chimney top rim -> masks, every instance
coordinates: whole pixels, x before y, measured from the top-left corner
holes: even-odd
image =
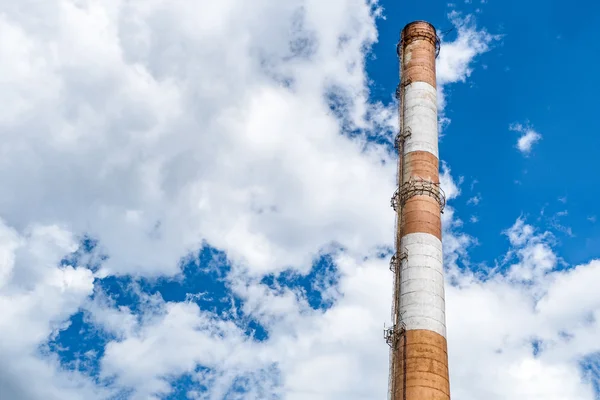
[[[415,24],[422,23],[429,25],[434,31],[435,32],[437,32],[435,26],[431,23],[427,21],[423,20],[416,20],[406,24],[403,29],[403,31],[407,29],[410,26]]]

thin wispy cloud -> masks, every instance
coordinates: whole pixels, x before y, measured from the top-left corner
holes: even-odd
[[[571,227],[568,226],[561,222],[560,223],[560,219],[569,215],[568,210],[563,210],[557,212],[552,216],[547,219],[549,226],[553,229],[566,235],[570,237],[574,237],[575,236]],[[543,217],[543,209],[541,214]]]
[[[480,194],[477,195],[472,197],[467,201],[467,204],[477,206],[481,202],[482,198]]]

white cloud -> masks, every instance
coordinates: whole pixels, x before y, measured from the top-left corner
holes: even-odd
[[[446,163],[442,162],[441,169],[440,178],[440,185],[446,196],[446,200],[450,200],[454,199],[459,196],[461,192],[459,187],[460,183],[455,182],[451,174],[451,171],[449,167]]]
[[[534,131],[529,131],[519,138],[517,146],[520,151],[524,153],[528,153],[531,151],[533,144],[534,144],[541,139],[541,135]]]
[[[116,375],[116,384],[135,387],[137,397],[145,398],[169,391],[165,376],[191,370],[197,361],[232,370],[211,385],[214,396],[238,374],[246,372],[258,353],[250,343],[241,343],[247,352],[235,352],[232,343],[243,335],[234,329],[223,338],[211,338],[211,330],[221,322],[188,304],[156,305],[164,313],[140,324],[130,310],[113,308],[110,298],[87,305],[94,278],[89,270],[56,266],[57,258],[73,250],[74,239],[86,232],[99,240],[101,250],[110,257],[97,276],[129,273],[148,276],[177,274],[179,258],[198,248],[203,240],[224,250],[237,267],[257,276],[291,266],[305,271],[319,252],[337,241],[357,257],[393,240],[393,212],[386,206],[394,189],[395,160],[385,147],[366,143],[363,135],[352,139],[342,135],[341,121],[331,111],[324,94],[335,93],[346,111],[342,121],[351,128],[371,129],[388,123],[395,115],[382,105],[369,105],[363,53],[377,37],[373,17],[380,12],[368,2],[349,0],[326,2],[221,1],[217,3],[109,1],[100,3],[54,0],[32,10],[24,3],[0,1],[0,53],[2,60],[0,131],[3,139],[0,175],[0,187],[9,188],[0,199],[0,216],[6,219],[7,236],[2,235],[2,302],[0,342],[11,346],[11,356],[0,357],[0,375],[10,377],[17,398],[105,398],[88,378],[64,372],[57,364],[35,356],[33,350],[48,339],[80,307],[86,307],[94,322],[116,335],[102,359],[102,376]],[[283,351],[276,359],[287,366],[289,391],[302,386],[293,382],[316,378],[297,368],[303,363],[317,368],[319,357],[289,356]],[[323,390],[338,390],[340,383],[356,377],[356,370],[340,371],[340,382],[324,382]],[[343,356],[332,355],[321,359],[325,364],[346,366]],[[264,311],[276,315],[295,307],[294,296],[280,308]],[[347,325],[355,317],[352,305],[340,317]],[[365,330],[365,335],[379,335],[383,318],[376,319],[377,329]],[[39,225],[29,248],[27,230]],[[37,390],[27,383],[32,375],[40,383]],[[318,314],[313,324],[329,329]],[[152,340],[163,342],[164,346],[150,346]]]
[[[454,386],[454,395],[462,399],[475,399],[485,395],[500,399],[526,393],[529,398],[548,397],[552,399],[569,398],[594,399],[594,393],[590,382],[585,379],[579,368],[580,357],[584,354],[592,354],[599,350],[596,342],[591,339],[600,328],[596,323],[581,325],[589,312],[598,312],[598,296],[593,295],[583,303],[577,297],[569,298],[569,290],[565,280],[572,280],[572,287],[588,287],[582,280],[591,278],[598,268],[594,263],[565,271],[557,271],[557,257],[551,247],[548,233],[536,233],[536,229],[519,218],[507,233],[513,246],[507,255],[517,257],[513,264],[508,263],[506,274],[493,273],[482,280],[466,276],[455,286],[449,288],[447,293],[448,321],[449,332],[453,332],[450,350],[453,382],[473,382],[473,384]],[[488,369],[480,374],[470,367],[471,363],[481,363],[490,366],[495,374],[490,374]],[[531,342],[535,339],[541,341],[540,354],[534,356]],[[568,332],[573,335],[568,341],[561,337],[561,332]],[[574,346],[582,351],[564,351],[568,346]],[[589,295],[584,288],[580,295],[585,296]],[[472,329],[477,329],[478,335],[472,335]],[[569,309],[575,313],[566,317]],[[563,286],[567,291],[562,293]]]
[[[64,254],[74,249],[75,243],[69,233],[55,225],[33,226],[23,235],[10,228],[0,218],[0,309],[0,386],[3,397],[19,400],[24,399],[61,399],[100,398],[104,391],[96,387],[91,379],[74,372],[64,371],[58,368],[58,360],[49,356],[38,356],[39,347],[48,337],[57,333],[64,325],[64,321],[77,311],[80,304],[93,291],[93,276],[89,270],[75,266],[66,265],[60,268],[56,267]],[[27,380],[34,375],[37,385],[26,384]]]
[[[511,244],[516,248],[515,252],[520,261],[512,266],[508,275],[512,280],[521,281],[540,281],[545,274],[555,268],[557,264],[557,258],[551,248],[547,240],[550,236],[549,232],[541,235],[536,235],[533,227],[525,223],[524,219],[519,218],[512,227],[508,229],[505,233],[508,237]]]
[[[516,223],[504,232],[509,238],[510,242],[513,246],[521,246],[525,244],[533,235],[534,230],[532,226],[525,223],[525,220],[521,217],[515,222]]]
[[[469,266],[468,249],[477,243],[475,238],[460,231],[460,229],[463,225],[463,221],[455,215],[455,210],[450,201],[456,198],[460,195],[460,185],[463,183],[461,178],[457,183],[451,174],[451,171],[447,164],[443,163],[440,178],[441,185],[446,194],[447,203],[442,216],[443,240],[444,263],[447,270],[449,281],[453,281],[461,274],[460,268]]]
[[[533,145],[542,139],[542,135],[537,132],[530,127],[518,123],[510,124],[509,130],[517,132],[522,133],[517,142],[517,147],[519,151],[525,155],[527,155],[531,152]]]
[[[198,247],[203,240],[226,250],[231,258],[259,272],[276,270],[287,264],[307,269],[314,254],[333,240],[363,251],[386,240],[385,229],[364,230],[370,220],[386,220],[390,211],[377,206],[393,193],[393,157],[383,147],[368,145],[360,137],[353,141],[341,135],[340,121],[333,116],[322,95],[334,89],[344,100],[347,122],[359,127],[368,127],[363,50],[377,38],[373,18],[378,11],[363,2],[344,0],[320,5],[298,1],[282,3],[264,0],[247,6],[232,0],[208,5],[185,2],[111,2],[80,7],[69,1],[48,2],[43,33],[23,19],[20,6],[11,6],[1,21],[3,41],[1,51],[8,64],[2,91],[13,109],[0,120],[5,153],[0,182],[13,190],[0,203],[0,214],[18,231],[38,220],[61,221],[69,231],[94,235],[110,256],[104,273],[176,274],[178,257]],[[347,219],[347,211],[361,209],[358,219]],[[27,91],[31,84],[42,90]]]
[[[54,0],[32,10],[24,3],[0,1],[0,53],[2,60],[0,131],[3,139],[0,186],[10,189],[0,198],[0,211],[15,239],[4,239],[1,280],[29,281],[30,292],[17,291],[14,281],[5,289],[0,342],[10,344],[15,357],[2,357],[5,376],[40,377],[39,394],[22,379],[14,379],[12,386],[33,392],[11,398],[53,398],[55,392],[67,398],[75,391],[67,388],[56,361],[41,369],[18,367],[22,363],[43,363],[30,352],[58,329],[54,328],[85,304],[95,323],[118,335],[107,348],[101,367],[104,375],[117,374],[116,383],[134,387],[141,398],[169,391],[163,374],[177,374],[212,356],[213,365],[226,361],[241,333],[234,330],[222,340],[209,337],[213,319],[188,304],[160,305],[165,314],[140,326],[129,310],[114,309],[109,301],[86,305],[94,277],[86,270],[53,267],[58,260],[35,256],[56,240],[44,234],[28,252],[15,250],[29,227],[47,221],[58,224],[65,239],[88,233],[98,240],[102,251],[110,256],[98,275],[130,273],[149,276],[177,274],[179,258],[198,248],[203,240],[226,251],[231,261],[257,275],[293,266],[305,271],[319,251],[336,241],[357,255],[392,241],[393,212],[385,206],[394,190],[395,157],[382,146],[367,144],[362,136],[352,139],[342,135],[341,121],[332,113],[323,95],[335,92],[345,109],[344,124],[368,130],[394,117],[386,107],[369,104],[363,53],[377,37],[373,17],[380,12],[368,2],[349,0],[326,2],[221,1],[216,3],[176,1],[127,2],[118,0],[100,3]],[[243,372],[236,357],[246,364],[257,354],[237,353],[230,362]],[[83,386],[77,396],[101,399]],[[212,383],[214,392],[235,376],[233,369],[222,384]],[[168,336],[169,326],[183,332],[180,336]],[[61,256],[72,250],[71,241],[59,251]],[[152,339],[165,342],[163,347],[150,346]],[[191,352],[184,344],[199,346]],[[209,333],[197,330],[206,325]]]
[[[138,328],[137,332],[119,341],[111,342],[106,346],[102,364],[103,375],[107,377],[117,376],[117,384],[137,389],[133,399],[157,398],[171,392],[171,385],[164,377],[193,373],[197,364],[210,368],[218,368],[223,375],[219,378],[225,382],[212,382],[211,392],[215,398],[222,398],[234,379],[245,372],[260,369],[263,364],[266,368],[272,362],[267,354],[261,355],[261,350],[244,336],[243,332],[231,322],[219,320],[215,315],[200,311],[196,304],[186,303],[168,303],[160,305],[157,315],[148,317],[146,323]],[[256,386],[262,382],[253,382]]]

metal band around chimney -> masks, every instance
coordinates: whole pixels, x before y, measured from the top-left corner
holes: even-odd
[[[398,207],[402,207],[406,204],[407,200],[414,196],[422,196],[424,195],[429,196],[436,200],[440,207],[440,213],[443,213],[446,203],[445,194],[440,186],[440,184],[429,181],[416,178],[411,178],[409,181],[404,183],[394,194],[391,200],[391,205],[394,210],[398,212]]]

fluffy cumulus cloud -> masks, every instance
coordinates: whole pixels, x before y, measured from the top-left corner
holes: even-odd
[[[534,145],[542,139],[542,135],[529,126],[518,123],[515,123],[510,125],[509,129],[512,131],[517,132],[521,134],[517,141],[516,147],[521,153],[525,155],[529,155]]]
[[[63,255],[75,249],[77,245],[70,233],[55,225],[32,225],[21,234],[0,219],[0,306],[2,310],[0,318],[0,396],[4,399],[75,399],[87,396],[102,397],[104,390],[95,386],[89,378],[72,371],[61,370],[58,360],[52,357],[41,357],[40,345],[64,326],[66,321],[92,293],[94,279],[91,270],[70,265],[58,266]],[[32,375],[38,379],[39,385],[32,385],[27,382]]]
[[[453,370],[455,396],[462,399],[490,398],[499,399],[525,395],[529,398],[571,399],[595,399],[594,386],[597,382],[589,368],[582,364],[586,360],[596,360],[600,347],[595,339],[600,333],[600,326],[597,321],[600,297],[597,293],[591,293],[592,282],[600,272],[600,261],[565,269],[553,249],[552,233],[538,231],[520,218],[506,231],[511,247],[502,264],[482,277],[463,274],[455,286],[450,286],[447,294],[448,310],[448,324],[453,346],[450,356]],[[486,366],[486,373],[473,369],[472,365]]]
[[[376,20],[383,12],[375,2],[363,0],[221,1],[217,2],[50,0],[41,4],[0,0],[0,102],[0,188],[0,383],[0,398],[19,400],[56,399],[160,399],[170,395],[193,399],[357,399],[385,397],[387,382],[387,355],[381,327],[388,319],[391,289],[388,261],[393,234],[393,212],[386,206],[395,184],[395,157],[389,145],[367,140],[375,135],[391,140],[395,117],[394,104],[370,103],[364,57],[377,39]],[[480,276],[469,272],[468,250],[477,240],[461,232],[462,225],[450,203],[444,214],[445,256],[449,276],[448,305],[453,391],[459,399],[505,398],[509,387],[515,397],[593,399],[591,383],[578,364],[596,365],[599,297],[591,284],[600,270],[598,261],[565,270],[553,249],[551,237],[520,220],[506,233],[511,246],[502,268]],[[444,88],[470,77],[476,56],[489,50],[494,37],[475,26],[473,18],[450,14],[457,27],[457,38],[443,43],[439,61],[440,112],[445,106]],[[182,259],[197,268],[216,271],[224,293],[191,293],[178,300],[148,288],[148,282],[186,283]],[[449,202],[460,195],[461,180],[454,179],[447,165],[440,176]],[[192,262],[199,247],[219,248],[223,255],[206,264]],[[225,305],[217,309],[200,300],[212,296]],[[280,278],[286,274],[306,283],[293,285]],[[322,306],[314,306],[309,292],[321,298]],[[482,373],[493,365],[498,375]],[[129,281],[119,292],[115,282]],[[67,332],[76,338],[65,343]],[[540,351],[531,350],[534,338]]]
[[[32,221],[62,222],[69,231],[93,235],[110,257],[104,266],[105,273],[173,274],[181,255],[198,247],[203,240],[227,251],[229,257],[258,271],[271,271],[287,266],[308,266],[311,255],[333,240],[359,248],[368,248],[385,239],[380,230],[357,229],[372,219],[381,220],[387,211],[375,206],[392,188],[391,170],[389,153],[358,140],[350,141],[339,134],[341,122],[331,113],[325,94],[342,100],[347,124],[368,128],[365,115],[370,106],[366,100],[363,48],[377,39],[373,23],[376,8],[361,1],[340,1],[319,5],[309,2],[254,2],[250,5],[231,0],[217,3],[94,1],[52,1],[23,15],[24,4],[6,6],[0,26],[3,31],[2,57],[13,62],[4,65],[3,102],[10,105],[0,118],[3,134],[2,184],[12,190],[0,203],[0,210],[11,226],[22,230]],[[349,221],[345,215],[354,208],[363,210],[359,218]],[[359,190],[369,186],[373,197],[359,196]]]

